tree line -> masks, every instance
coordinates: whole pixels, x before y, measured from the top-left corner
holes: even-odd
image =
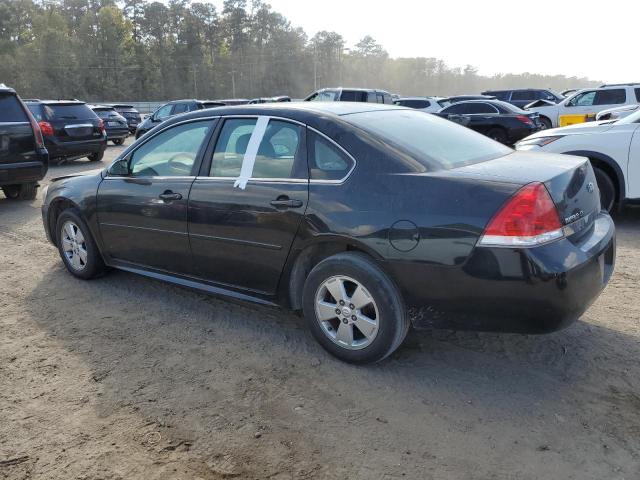
[[[558,90],[599,84],[586,78],[541,75],[531,73],[482,76],[471,64],[461,68],[447,65],[444,60],[429,57],[391,58],[382,46],[368,35],[350,49],[338,32],[322,31],[311,37],[261,0],[225,0],[221,10],[209,3],[174,0],[165,3],[142,0],[0,0],[0,82],[12,86],[25,98],[80,98],[90,101],[149,101],[191,97],[204,98],[252,97],[284,95],[299,99],[317,88],[332,86],[376,87],[407,95],[447,95],[478,92],[492,88],[542,87]]]

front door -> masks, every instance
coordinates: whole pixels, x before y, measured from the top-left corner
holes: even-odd
[[[195,274],[202,278],[223,285],[263,294],[274,294],[287,257],[307,205],[308,197],[308,171],[303,127],[295,123],[266,117],[227,118],[219,130],[217,141],[209,161],[204,161],[201,173],[192,186],[189,204],[189,229]]]
[[[97,209],[99,226],[105,250],[112,260],[174,273],[188,274],[192,272],[187,225],[187,210],[189,194],[202,153],[216,120],[206,119],[175,125],[151,137],[128,155],[125,159],[115,163],[98,189]]]
[[[627,173],[627,197],[636,199],[640,197],[640,125],[635,124],[636,128],[633,134],[629,150],[629,157]]]

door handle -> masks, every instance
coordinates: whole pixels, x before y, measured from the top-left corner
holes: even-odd
[[[282,196],[277,199],[270,202],[271,205],[277,208],[284,208],[282,209],[291,208],[298,208],[303,206],[303,202],[301,200],[291,199],[285,196]]]
[[[179,193],[175,193],[169,190],[168,190],[163,193],[159,195],[159,198],[165,202],[182,199],[182,195]]]

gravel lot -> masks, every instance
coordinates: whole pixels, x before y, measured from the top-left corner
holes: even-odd
[[[367,367],[349,366],[327,356],[305,330],[299,318],[287,312],[239,304],[119,271],[87,283],[67,275],[54,247],[46,243],[40,217],[40,199],[30,203],[9,202],[0,193],[0,329],[0,478],[121,479],[217,479],[221,478],[276,479],[325,478],[334,479],[640,479],[640,299],[640,209],[627,209],[615,218],[618,226],[617,269],[608,288],[577,325],[546,337],[430,331],[411,332],[406,344],[385,363]],[[94,168],[98,165],[80,161],[50,169],[49,177]],[[103,167],[123,148],[110,146]]]

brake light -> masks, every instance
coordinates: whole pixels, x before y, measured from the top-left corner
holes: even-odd
[[[99,129],[104,135],[105,131],[105,125],[103,120],[101,118],[99,121]]]
[[[38,123],[40,129],[43,135],[48,136],[52,136],[54,135],[54,131],[52,126],[49,122],[43,121],[42,121]]]
[[[520,121],[528,125],[533,125],[533,123],[532,119],[524,115],[518,115],[516,118]]]
[[[483,235],[480,240],[479,245],[490,246],[530,247],[546,243],[564,236],[562,225],[556,208],[545,186],[541,183],[535,182],[524,186],[502,207],[489,223]]]

